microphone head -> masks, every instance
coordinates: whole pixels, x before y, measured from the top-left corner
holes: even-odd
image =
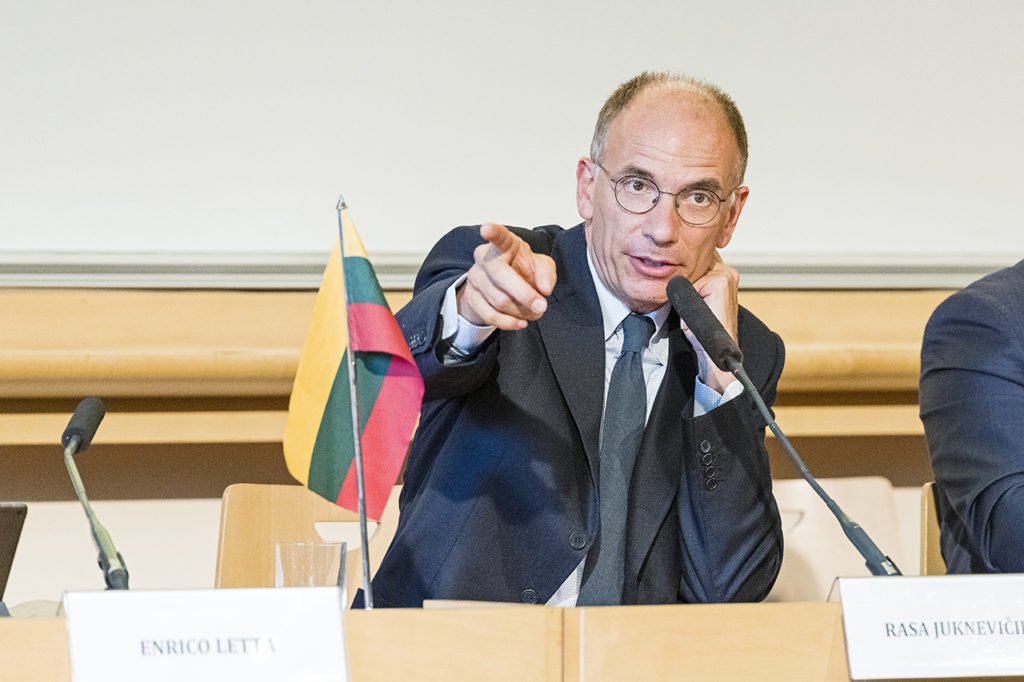
[[[79,444],[76,452],[86,452],[105,414],[105,407],[102,401],[96,397],[87,397],[81,401],[75,410],[61,438],[62,445],[67,448],[74,437],[78,438]]]
[[[679,274],[668,281],[667,296],[672,306],[703,347],[714,364],[723,371],[731,372],[743,363],[743,355],[735,341],[711,310],[689,280]]]

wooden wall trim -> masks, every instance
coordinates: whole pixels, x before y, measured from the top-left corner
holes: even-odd
[[[139,445],[245,443],[281,443],[287,414],[284,409],[191,411],[174,409],[169,405],[166,411],[111,411],[104,420],[102,428],[95,439],[97,443],[113,445]],[[924,434],[916,405],[828,405],[824,406],[778,406],[774,411],[786,434],[792,437],[916,436]],[[0,446],[53,446],[68,423],[69,411],[0,414]]]
[[[313,292],[277,292],[102,290],[0,290],[0,390],[5,396],[22,398],[71,396],[89,392],[111,395],[173,396],[178,395],[288,395],[312,309]],[[741,301],[781,335],[787,344],[787,361],[781,391],[916,391],[921,336],[930,312],[950,291],[743,291]],[[389,293],[394,308],[408,300],[406,291]]]
[[[50,443],[59,434],[75,401],[85,395],[99,395],[114,405],[102,436],[111,443],[279,443],[289,394],[312,309],[313,291],[211,291],[48,289],[0,289],[0,432],[0,444],[28,446]],[[790,436],[918,436],[921,432],[916,403],[920,342],[925,324],[934,307],[951,292],[946,290],[896,291],[742,291],[740,300],[786,340],[787,358],[776,409],[779,422]],[[408,291],[394,291],[387,294],[394,310],[408,301]]]

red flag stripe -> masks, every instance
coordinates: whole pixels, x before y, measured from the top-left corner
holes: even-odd
[[[363,456],[367,517],[379,521],[394,483],[398,478],[408,445],[408,436],[394,428],[395,415],[387,412],[421,404],[423,385],[415,365],[395,359],[391,363],[360,439]],[[353,460],[338,495],[337,504],[350,509],[358,509],[358,491]]]
[[[350,304],[348,310],[349,318],[350,346],[354,351],[388,353],[402,358],[411,363],[413,362],[408,346],[396,321],[387,308],[376,304]]]

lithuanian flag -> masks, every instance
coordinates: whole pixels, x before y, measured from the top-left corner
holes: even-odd
[[[355,353],[357,389],[367,517],[378,521],[399,474],[419,415],[424,385],[397,322],[390,311],[360,239],[346,211],[342,209],[340,239],[344,240],[345,256],[342,264],[340,242],[336,244],[324,273],[292,390],[284,439],[284,453],[288,469],[295,478],[321,496],[353,511],[358,508],[347,348]],[[348,300],[348,321],[344,314]]]

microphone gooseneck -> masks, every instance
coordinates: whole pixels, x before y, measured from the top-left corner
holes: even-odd
[[[128,589],[128,572],[122,557],[115,547],[109,533],[98,520],[89,502],[78,470],[74,460],[74,454],[87,450],[105,414],[105,408],[101,400],[95,397],[87,397],[80,402],[62,436],[62,443],[64,447],[64,461],[74,489],[88,520],[94,544],[99,553],[98,561],[108,589]]]
[[[684,276],[677,276],[668,281],[667,294],[672,306],[694,335],[717,367],[735,375],[802,477],[819,496],[836,518],[847,537],[864,559],[867,567],[873,575],[902,575],[893,561],[881,551],[861,526],[849,517],[818,483],[786,436],[779,427],[742,365],[743,356],[737,344],[689,281]]]

